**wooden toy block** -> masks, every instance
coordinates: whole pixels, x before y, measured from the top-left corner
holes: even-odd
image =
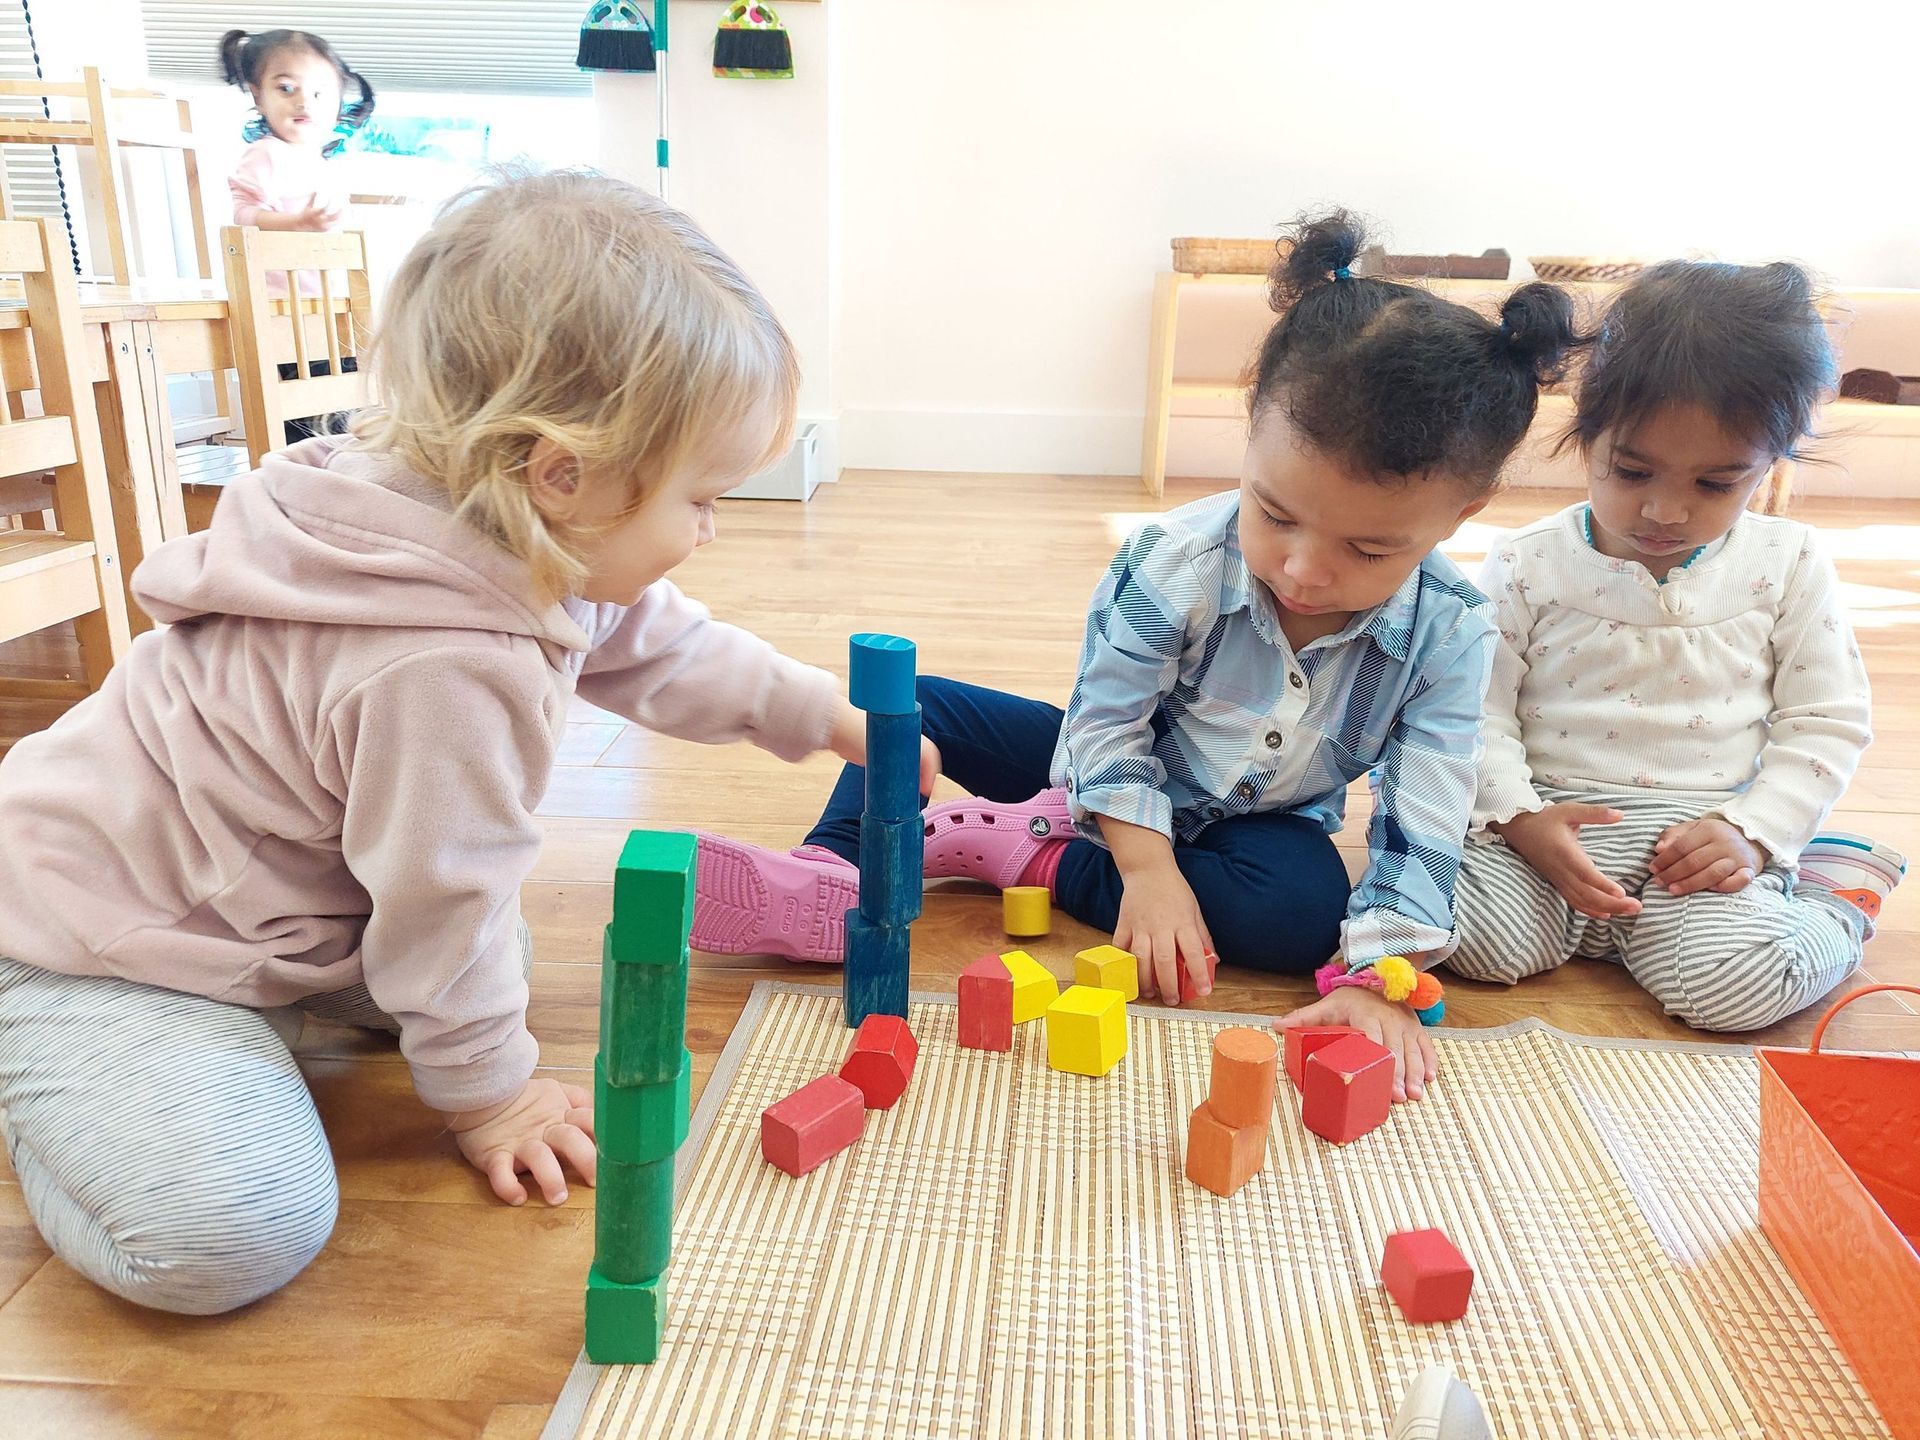
[[[673,964],[649,965],[616,963],[612,958],[613,936],[609,925],[603,943],[599,1035],[599,1054],[611,1083],[618,1086],[650,1084],[673,1079],[681,1065],[686,1026],[686,1000],[689,970],[685,955]]]
[[[1121,992],[1074,984],[1045,1010],[1048,1060],[1055,1070],[1098,1077],[1109,1072],[1125,1056],[1128,1041],[1125,1001]]]
[[[1290,1080],[1296,1088],[1304,1087],[1304,1068],[1307,1057],[1319,1049],[1343,1037],[1362,1033],[1351,1026],[1305,1026],[1284,1030],[1285,1067]]]
[[[1003,925],[1006,933],[1016,938],[1041,938],[1049,934],[1051,917],[1051,895],[1045,886],[1014,886],[1003,891]]]
[[[958,1010],[957,1038],[959,1046],[994,1051],[1009,1051],[1012,1046],[1014,980],[1007,966],[999,955],[986,955],[962,970],[957,982]]]
[[[1387,1237],[1379,1276],[1407,1320],[1418,1323],[1457,1320],[1467,1311],[1475,1274],[1470,1264],[1440,1229],[1395,1232]]]
[[[917,817],[899,821],[879,819],[863,814],[860,825],[859,861],[860,883],[860,913],[873,925],[906,925],[920,915],[922,907],[925,839],[923,825]]]
[[[1277,1088],[1278,1044],[1272,1033],[1250,1027],[1236,1026],[1217,1031],[1213,1039],[1209,1102],[1212,1111],[1226,1126],[1269,1125]]]
[[[863,815],[882,820],[918,823],[924,800],[920,792],[921,711],[917,704],[905,714],[867,713],[866,718],[867,758],[865,768],[865,795]],[[916,874],[920,867],[916,858]]]
[[[1056,978],[1025,951],[1015,950],[1001,954],[1000,958],[1010,972],[1013,984],[1012,1023],[1018,1025],[1041,1017],[1060,996]]]
[[[632,1165],[670,1158],[685,1140],[689,1126],[691,1054],[682,1046],[680,1067],[670,1080],[643,1085],[623,1086],[613,1084],[605,1066],[605,1055],[596,1057],[594,1129],[600,1156]]]
[[[1180,1003],[1184,1005],[1197,999],[1203,998],[1194,984],[1189,970],[1183,960],[1179,968],[1179,991]],[[1210,987],[1216,977],[1218,965],[1217,957],[1208,956],[1207,961],[1207,972]]]
[[[902,637],[876,633],[860,633],[851,636],[849,697],[854,706],[871,714],[911,714],[916,704],[916,646]]]
[[[904,924],[874,924],[856,908],[845,913],[846,952],[843,968],[843,987],[846,1022],[850,1028],[857,1027],[870,1015],[878,1013],[905,1016],[908,1003],[910,967],[910,928]]]
[[[866,1108],[892,1108],[910,1083],[918,1052],[918,1043],[904,1019],[893,1015],[874,1014],[860,1024],[839,1075],[861,1090]]]
[[[622,1284],[608,1279],[595,1268],[590,1268],[585,1298],[585,1348],[590,1363],[601,1365],[653,1363],[658,1355],[664,1330],[666,1294],[664,1277],[636,1284]]]
[[[1373,1130],[1386,1120],[1392,1104],[1393,1058],[1389,1050],[1358,1034],[1337,1039],[1312,1054],[1306,1062],[1302,1119],[1308,1129],[1334,1143],[1347,1143]]]
[[[601,1154],[596,1171],[596,1218],[594,1266],[606,1279],[625,1284],[640,1283],[664,1273],[670,1258],[673,1221],[674,1161],[672,1157],[644,1164],[628,1164]]]
[[[676,965],[686,958],[692,919],[695,837],[687,833],[638,830],[631,833],[618,860],[615,876],[611,953],[616,963]]]
[[[1211,1108],[1209,1102],[1203,1102],[1191,1113],[1184,1173],[1189,1180],[1222,1197],[1231,1196],[1264,1167],[1270,1130],[1268,1122],[1237,1127],[1226,1124]]]
[[[762,1111],[761,1144],[763,1158],[791,1175],[799,1177],[853,1144],[861,1137],[866,1107],[861,1089],[837,1075],[824,1075]]]
[[[1120,992],[1126,1001],[1135,1001],[1139,999],[1138,978],[1138,961],[1134,955],[1111,944],[1103,944],[1077,953],[1075,957],[1075,980],[1077,984]]]

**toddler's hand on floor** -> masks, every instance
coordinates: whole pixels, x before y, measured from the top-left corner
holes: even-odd
[[[866,761],[866,734],[865,713],[843,699],[827,747],[848,763],[865,766]],[[943,766],[939,750],[930,739],[922,736],[920,747],[920,792],[923,797],[930,795]]]
[[[509,1205],[521,1205],[529,1197],[517,1174],[523,1171],[531,1175],[549,1205],[560,1205],[568,1196],[561,1160],[566,1160],[588,1185],[594,1184],[596,1165],[591,1094],[581,1087],[538,1077],[529,1080],[519,1095],[494,1107],[448,1115],[449,1127],[466,1159],[487,1177],[495,1194]]]
[[[1316,1001],[1274,1021],[1273,1028],[1282,1031],[1300,1026],[1343,1025],[1355,1028],[1389,1050],[1394,1055],[1394,1101],[1423,1098],[1426,1085],[1437,1076],[1437,1054],[1425,1028],[1407,1005],[1390,1001],[1376,991],[1361,986],[1342,986]]]
[[[1719,893],[1734,893],[1748,885],[1765,867],[1769,853],[1728,821],[1715,816],[1707,816],[1670,826],[1657,840],[1651,864],[1652,878],[1676,897],[1709,889]]]
[[[1637,915],[1642,905],[1618,884],[1605,876],[1579,843],[1578,832],[1583,826],[1619,823],[1624,813],[1603,806],[1563,801],[1536,812],[1524,813],[1491,827],[1579,913],[1598,919]]]
[[[1144,999],[1158,995],[1169,1006],[1181,1003],[1180,966],[1185,964],[1194,991],[1203,996],[1211,992],[1213,944],[1192,889],[1171,859],[1165,864],[1127,874],[1114,932],[1114,944],[1137,957],[1139,990]]]

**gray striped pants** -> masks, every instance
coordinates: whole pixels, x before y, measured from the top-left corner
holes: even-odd
[[[372,1029],[397,1029],[361,986],[305,1000],[298,1009],[263,1011],[111,977],[80,977],[51,972],[0,957],[0,1125],[29,1210],[45,1241],[60,1259],[107,1290],[148,1308],[187,1314],[218,1314],[260,1299],[285,1285],[319,1254],[334,1226],[339,1192],[330,1149],[309,1091],[289,1048],[306,1014]],[[531,965],[530,940],[521,926],[526,964]]]
[[[1577,801],[1620,809],[1627,817],[1616,825],[1584,827],[1580,842],[1602,872],[1642,902],[1638,916],[1601,920],[1579,914],[1519,855],[1502,844],[1468,844],[1456,883],[1456,943],[1442,958],[1452,971],[1467,978],[1510,984],[1557,967],[1570,958],[1608,958],[1624,965],[1670,1014],[1701,1030],[1740,1031],[1767,1026],[1814,1003],[1859,966],[1868,923],[1862,911],[1815,885],[1796,888],[1793,873],[1772,866],[1734,895],[1702,892],[1676,898],[1649,877],[1653,845],[1666,828],[1706,813],[1716,802],[1706,799],[1565,792],[1539,788],[1546,802]]]

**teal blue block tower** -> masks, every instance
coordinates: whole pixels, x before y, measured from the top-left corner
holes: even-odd
[[[844,987],[846,1023],[855,1028],[871,1013],[906,1016],[909,987],[910,924],[921,912],[924,848],[919,787],[921,712],[916,700],[916,649],[910,641],[891,635],[855,634],[851,640],[850,693],[853,704],[866,712],[867,756],[859,858],[861,892],[859,908],[847,912]]]
[[[691,1057],[685,1046],[689,939],[694,899],[695,838],[689,834],[635,830],[623,849],[616,871],[613,916],[603,943],[600,1044],[595,1063],[595,1128],[598,1157],[595,1252],[585,1295],[587,1356],[595,1364],[652,1363],[658,1356],[666,1313],[665,1275],[671,1248],[675,1156],[688,1131]]]

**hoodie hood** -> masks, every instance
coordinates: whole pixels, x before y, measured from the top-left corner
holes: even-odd
[[[133,580],[134,597],[158,623],[175,624],[217,614],[335,625],[476,630],[523,635],[560,650],[585,650],[589,638],[564,605],[539,600],[524,564],[451,513],[443,496],[388,455],[354,449],[337,436],[307,440],[267,457],[259,469],[226,487],[209,529],[161,546],[138,568]]]

